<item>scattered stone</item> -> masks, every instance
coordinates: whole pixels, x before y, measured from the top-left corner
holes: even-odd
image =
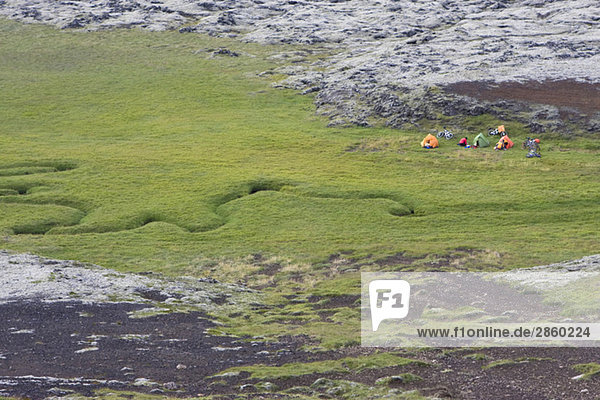
[[[314,389],[326,389],[335,386],[335,382],[333,380],[325,378],[319,378],[313,382],[310,387]]]
[[[292,394],[296,394],[313,395],[314,391],[310,388],[306,386],[295,386],[285,391],[288,393]]]
[[[292,354],[291,350],[285,349],[281,349],[276,352],[277,357],[278,356],[284,356]]]
[[[256,384],[255,385],[256,389],[260,390],[258,391],[263,391],[272,392],[278,390],[278,386],[270,382],[260,382]]]
[[[422,380],[422,378],[418,376],[411,373],[404,373],[399,375],[391,376],[380,378],[375,381],[376,385],[384,385],[389,386],[401,384],[405,384],[413,382]]]
[[[241,346],[235,347],[224,347],[216,346],[211,348],[213,349],[211,350],[218,351],[237,351],[242,349],[242,347]]]
[[[36,331],[33,329],[21,329],[23,330],[19,330],[11,332],[11,334],[32,334]]]
[[[346,392],[346,390],[344,387],[340,386],[336,386],[327,390],[326,393],[332,396],[340,396]]]
[[[76,354],[80,354],[89,352],[93,351],[97,351],[100,349],[97,347],[87,347],[79,350],[75,351]]]
[[[231,377],[235,377],[239,376],[240,372],[238,371],[230,371],[232,372],[227,372],[217,375],[214,376],[217,377],[221,377],[226,378]]]
[[[47,392],[51,393],[52,395],[59,396],[66,396],[66,395],[74,393],[74,391],[57,387],[53,387],[55,388],[48,389]]]
[[[133,384],[134,386],[153,387],[158,386],[158,383],[151,380],[147,378],[136,378]]]
[[[172,391],[177,390],[179,389],[179,385],[178,385],[174,382],[168,382],[163,385],[163,386],[166,390],[170,390]]]
[[[219,55],[221,55],[233,57],[237,57],[240,55],[237,53],[232,51],[225,48],[220,48],[216,50],[211,54],[218,56]]]
[[[257,390],[256,386],[252,384],[244,384],[239,387],[239,390],[243,392],[253,392]]]

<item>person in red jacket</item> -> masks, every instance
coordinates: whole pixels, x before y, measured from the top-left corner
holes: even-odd
[[[464,137],[456,144],[463,147],[466,147],[468,143],[466,142],[468,142],[468,138],[466,137]]]

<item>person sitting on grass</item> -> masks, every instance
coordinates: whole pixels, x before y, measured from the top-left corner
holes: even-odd
[[[467,144],[468,138],[466,137],[464,137],[456,144],[463,147],[467,147],[468,143]]]

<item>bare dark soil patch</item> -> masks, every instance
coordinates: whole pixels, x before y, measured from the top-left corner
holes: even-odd
[[[377,369],[368,369],[358,372],[345,372],[305,374],[295,377],[269,380],[282,390],[303,385],[308,390],[317,379],[322,378],[346,380],[360,383],[370,386],[376,386],[377,379],[409,373],[415,375],[423,379],[403,383],[398,381],[389,387],[404,390],[418,390],[421,394],[437,398],[472,400],[490,399],[535,400],[565,399],[574,400],[595,398],[600,389],[600,379],[578,380],[572,378],[580,374],[571,367],[579,363],[597,362],[600,355],[600,349],[538,348],[503,348],[465,349],[433,349],[413,352],[408,350],[388,349],[401,356],[425,362]],[[367,356],[375,351],[361,348],[341,349],[339,355],[347,357]],[[239,380],[227,378],[229,382],[238,384],[249,383],[258,383],[256,379]],[[484,368],[493,362],[502,360],[514,361],[500,366]],[[468,357],[474,353],[484,355],[484,359]]]
[[[487,349],[434,349],[418,352],[401,351],[399,355],[424,361],[427,365],[417,363],[400,366],[377,369],[369,369],[359,372],[302,375],[294,378],[272,380],[280,389],[286,389],[296,386],[311,386],[318,378],[341,379],[357,382],[370,386],[375,386],[377,379],[408,373],[413,374],[423,379],[404,383],[393,383],[390,387],[406,390],[418,390],[421,394],[438,398],[473,400],[490,399],[535,400],[564,399],[574,400],[595,398],[600,389],[600,379],[578,380],[571,379],[580,374],[571,367],[579,363],[597,362],[600,353],[600,349],[536,348],[491,348]],[[489,368],[483,368],[491,363],[500,360],[511,360],[515,363]],[[474,353],[484,354],[486,358],[482,360],[469,358],[468,355]],[[356,348],[356,353],[347,356],[368,355]],[[389,350],[397,353],[397,349]]]
[[[258,273],[271,276],[275,275],[278,272],[283,268],[282,264],[278,262],[272,262],[270,263],[260,264],[262,268],[260,269]]]
[[[408,256],[403,252],[376,260],[374,263],[380,266],[390,266],[407,265],[411,265],[417,260],[422,259],[426,256],[420,256],[416,257]]]
[[[503,100],[553,105],[568,112],[568,109],[575,109],[587,114],[593,114],[600,111],[600,84],[585,83],[572,80],[560,80],[558,81],[531,81],[522,83],[518,82],[495,83],[487,82],[463,82],[454,84],[447,87],[450,92],[475,98],[481,100],[494,102],[498,100]]]
[[[463,349],[450,353],[437,350],[428,351],[422,354],[423,358],[432,362],[434,367],[430,373],[420,373],[424,380],[415,384],[423,394],[432,395],[441,388],[446,388],[450,398],[461,399],[499,399],[524,400],[557,399],[592,399],[600,390],[600,379],[580,380],[571,379],[580,374],[571,367],[579,363],[597,362],[600,355],[600,349],[572,348],[494,348],[489,349],[471,351]],[[515,363],[484,369],[483,367],[497,360],[511,360]],[[464,357],[473,353],[486,354],[487,360],[476,360]]]
[[[106,387],[120,390],[155,391],[176,390],[174,394],[187,395],[212,392],[205,378],[229,367],[261,363],[268,364],[307,361],[311,356],[297,349],[303,344],[301,338],[269,344],[248,339],[206,335],[205,330],[214,324],[199,312],[164,314],[142,319],[129,317],[128,313],[146,307],[146,305],[126,303],[100,304],[91,305],[78,302],[53,303],[29,302],[14,302],[0,306],[0,396],[5,395],[40,399],[61,391],[75,391],[90,395],[95,388]],[[235,391],[236,387],[228,387],[227,392]]]
[[[205,330],[214,324],[199,312],[165,314],[142,319],[132,319],[127,313],[146,307],[140,304],[122,303],[89,305],[78,302],[51,303],[31,302],[15,302],[0,306],[0,394],[37,399],[73,391],[89,395],[96,389],[130,390],[184,396],[203,394],[219,394],[234,398],[243,385],[257,381],[248,379],[248,373],[218,378],[209,377],[229,367],[260,364],[275,365],[369,355],[378,350],[354,347],[333,352],[307,353],[298,349],[308,338],[283,339],[277,343],[265,343],[247,338],[219,337],[207,335]],[[428,363],[366,370],[358,372],[301,375],[293,378],[269,380],[283,390],[296,386],[309,386],[320,377],[349,380],[373,386],[379,378],[411,372],[423,379],[394,386],[404,390],[416,389],[426,395],[458,399],[590,399],[600,392],[600,379],[573,380],[579,373],[572,368],[574,364],[596,362],[600,357],[600,349],[538,348],[491,348],[487,349],[435,349],[416,351],[388,349],[398,355]],[[355,298],[343,297],[326,306],[347,305]],[[509,359],[515,362],[486,369],[490,362]],[[477,352],[484,357],[464,357]]]

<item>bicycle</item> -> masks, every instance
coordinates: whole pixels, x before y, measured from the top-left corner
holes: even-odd
[[[454,134],[450,131],[444,127],[444,130],[439,132],[438,132],[437,136],[438,138],[442,138],[442,137],[448,140],[452,139],[454,136]]]
[[[507,135],[505,131],[504,125],[501,125],[496,128],[488,128],[488,135],[493,136],[501,135],[499,136],[502,137],[503,137]]]

